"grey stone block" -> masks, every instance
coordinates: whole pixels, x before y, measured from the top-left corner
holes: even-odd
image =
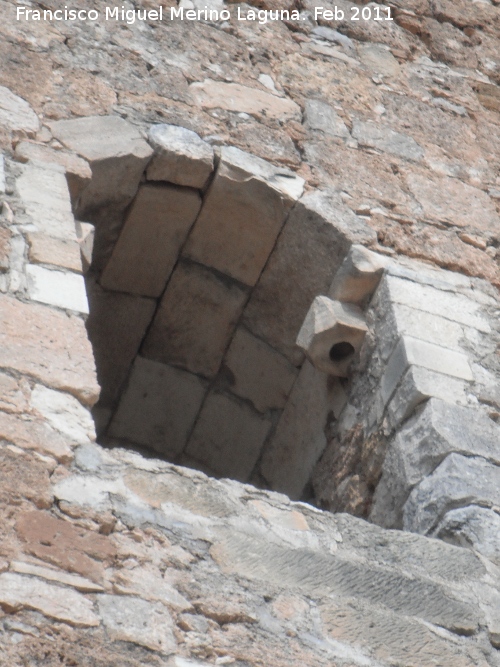
[[[216,275],[207,269],[198,265],[189,263],[179,263],[173,273],[141,350],[143,356],[164,363],[169,363],[184,368],[190,372],[212,377],[217,373],[227,346],[247,297],[246,292],[236,285]]]
[[[291,208],[302,192],[303,180],[287,170],[281,170],[261,159],[234,148],[223,148],[217,171],[205,197],[201,212],[185,246],[184,254],[194,260],[219,271],[249,286],[255,285],[274,246],[276,239]]]
[[[320,100],[314,99],[310,99],[306,101],[304,118],[306,127],[311,130],[318,130],[329,136],[334,136],[344,138],[349,137],[349,130],[343,121],[331,106]]]
[[[151,448],[163,455],[173,457],[180,453],[184,447],[201,405],[206,389],[205,383],[194,375],[138,356],[134,363],[127,387],[122,396],[117,410],[108,429],[109,436]]]
[[[100,283],[107,289],[152,297],[160,297],[177,260],[178,254],[200,210],[201,198],[194,189],[167,185],[142,184],[127,214],[125,222],[110,259],[101,275]]]
[[[164,124],[151,126],[148,135],[148,140],[155,150],[155,154],[147,169],[147,180],[157,180],[200,189],[205,185],[213,169],[214,163],[214,153],[213,148],[199,137],[195,132],[179,126]]]
[[[268,342],[298,366],[303,359],[303,352],[296,347],[295,341],[311,303],[318,294],[326,294],[336,271],[353,243],[369,244],[375,240],[375,233],[366,224],[344,205],[336,193],[316,191],[305,195],[295,206],[288,219],[265,269],[254,291],[244,314],[245,325],[254,333]],[[286,298],[282,291],[285,284]]]
[[[391,427],[396,428],[408,417],[419,404],[432,397],[439,398],[448,403],[466,404],[465,383],[461,380],[424,368],[414,365],[407,370],[387,407],[387,414]]]
[[[414,488],[404,506],[403,519],[403,529],[426,534],[433,531],[449,510],[474,504],[489,507],[500,505],[500,467],[496,466],[481,458],[475,457],[468,457],[458,454],[452,453],[442,462],[434,472]]]
[[[486,557],[500,567],[500,515],[495,510],[477,506],[470,506],[449,511],[433,532],[435,536],[447,542],[458,546],[470,548]]]
[[[285,493],[293,498],[300,498],[304,488],[310,477],[314,467],[326,446],[327,442],[324,430],[328,414],[332,407],[332,398],[329,391],[329,378],[315,369],[307,360],[303,366],[291,392],[275,433],[262,458],[261,473],[273,489]]]
[[[387,286],[390,300],[426,312],[475,328],[486,333],[491,332],[491,327],[481,312],[481,305],[478,301],[474,301],[461,294],[454,294],[434,287],[391,275],[385,275],[383,281]]]
[[[355,120],[353,124],[352,133],[353,138],[357,140],[360,145],[378,149],[384,152],[412,161],[419,161],[423,158],[424,152],[423,150],[412,137],[396,132],[389,127],[384,125],[371,122],[364,122]]]
[[[412,488],[433,471],[446,456],[453,452],[461,454],[480,456],[500,465],[500,427],[487,417],[476,410],[446,403],[433,397],[425,405],[422,410],[407,423],[390,444],[384,464],[382,477],[376,489],[370,519],[380,525],[387,527],[400,528],[402,524],[402,509]]]
[[[272,423],[242,403],[223,394],[211,393],[206,399],[187,447],[185,453],[213,473],[222,477],[229,476],[240,481],[247,481],[257,461]]]

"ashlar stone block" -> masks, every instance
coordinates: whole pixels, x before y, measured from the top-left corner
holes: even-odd
[[[424,479],[419,485],[414,488],[404,506],[403,519],[403,529],[427,535],[435,529],[447,511],[470,505],[477,505],[485,507],[500,506],[500,467],[492,464],[484,459],[477,457],[468,457],[452,452],[436,469],[432,474]]]
[[[183,450],[206,391],[205,383],[197,377],[184,371],[138,356],[135,360],[126,389],[122,395],[119,406],[106,433],[113,438],[120,438],[150,448],[167,457],[174,457]]]
[[[22,172],[16,181],[16,187],[26,212],[38,231],[53,237],[66,240],[75,240],[75,228],[68,187],[63,168],[57,165],[43,165],[27,164],[22,167]]]
[[[173,269],[179,252],[199,212],[201,201],[199,194],[193,189],[174,186],[145,184],[141,186],[128,212],[125,222],[111,256],[101,276],[100,283],[104,288],[143,296],[156,297],[160,296]]]
[[[404,375],[392,399],[387,406],[387,415],[392,426],[396,427],[409,416],[418,405],[427,399],[433,397],[439,398],[448,403],[457,403],[461,405],[467,405],[466,386],[463,380],[446,375],[418,366],[411,366]]]
[[[202,189],[206,183],[214,167],[214,151],[211,145],[201,139],[195,132],[179,126],[164,124],[151,126],[148,135],[148,140],[155,150],[155,154],[147,170],[147,179],[155,181],[165,181],[179,185]]]
[[[31,262],[38,264],[45,264],[54,265],[78,273],[82,273],[82,262],[80,252],[80,246],[76,240],[66,240],[58,239],[38,233],[29,233],[27,236],[29,247],[29,258]]]
[[[187,242],[184,253],[195,261],[214,268],[246,285],[253,286],[257,281],[266,262],[289,211],[302,192],[303,180],[287,170],[279,169],[260,159],[233,148],[222,148],[220,161],[217,172],[205,197],[203,206],[195,226]]]
[[[332,299],[362,306],[367,302],[377,288],[387,262],[386,258],[373,252],[358,244],[354,244],[350,249],[346,258],[337,272],[327,295]]]
[[[435,536],[449,543],[463,547],[470,548],[486,557],[500,567],[500,515],[492,509],[472,505],[470,506],[451,510],[447,513],[434,531]],[[500,645],[500,635],[497,641]]]
[[[271,421],[254,412],[246,405],[225,395],[213,392],[207,397],[185,452],[190,457],[202,464],[216,475],[223,477],[227,476],[240,481],[247,481],[257,461],[268,433],[272,425]]]
[[[135,194],[142,174],[153,153],[152,149],[134,126],[118,116],[92,116],[68,120],[62,120],[51,123],[50,128],[54,137],[60,141],[65,147],[75,152],[89,162],[92,172],[92,180],[82,193],[77,207],[78,217],[85,217],[100,207],[110,204],[123,209],[131,200]]]
[[[247,298],[246,292],[236,285],[217,276],[204,267],[184,262],[177,266],[168,285],[153,322],[142,347],[141,354],[147,358],[181,367],[192,372],[208,377],[213,377],[218,370],[231,335]]]
[[[292,390],[275,432],[263,455],[260,471],[272,489],[284,493],[295,499],[300,498],[304,488],[311,476],[314,467],[325,449],[327,442],[324,429],[333,402],[330,387],[329,378],[315,369],[310,362],[306,361],[303,366]]]
[[[370,244],[375,241],[377,235],[366,224],[344,205],[336,193],[327,191],[318,191],[304,195],[295,206],[288,219],[265,269],[253,293],[244,315],[244,323],[253,333],[267,341],[296,365],[300,365],[304,357],[303,353],[296,345],[296,339],[305,317],[312,302],[318,294],[326,294],[335,274],[352,243]]]
[[[254,336],[244,328],[240,327],[236,331],[223,363],[230,375],[230,390],[240,397],[250,400],[258,411],[263,412],[274,409],[282,409],[285,405],[289,393],[297,376],[297,369],[284,357],[264,342]]]
[[[90,314],[87,321],[88,334],[93,346],[99,383],[101,387],[99,406],[111,407],[118,397],[147,329],[154,315],[156,304],[155,300],[126,294],[106,291],[94,282],[87,281],[90,306]]]
[[[432,397],[419,413],[410,419],[390,444],[384,464],[382,476],[375,493],[370,519],[376,523],[388,527],[400,528],[402,524],[402,509],[411,490],[433,471],[446,456],[453,452],[461,454],[481,456],[500,466],[500,427],[486,416],[474,409],[450,404]]]
[[[48,269],[35,265],[31,265],[26,266],[26,271],[28,278],[28,292],[31,299],[39,302],[66,309],[83,313],[89,313],[87,297],[84,280],[82,276],[74,273]]]
[[[297,345],[302,348],[313,365],[319,370],[338,377],[348,377],[350,366],[355,355],[360,349],[367,331],[367,327],[361,309],[353,304],[346,304],[332,300],[327,297],[319,296],[314,301],[306,317],[297,339]]]

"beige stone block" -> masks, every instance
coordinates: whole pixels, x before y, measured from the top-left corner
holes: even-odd
[[[206,79],[202,82],[195,82],[190,85],[190,91],[196,104],[204,108],[221,108],[231,111],[248,113],[259,118],[265,117],[283,120],[289,120],[294,119],[300,121],[301,115],[300,107],[290,99],[271,94],[256,88],[252,88],[236,83],[227,83]]]
[[[99,389],[96,381],[93,354],[83,321],[77,316],[70,316],[42,305],[24,303],[5,295],[0,295],[0,367],[11,369],[35,379],[51,387],[71,393],[87,405],[92,405],[98,397]]]
[[[311,303],[318,294],[326,294],[335,274],[352,243],[367,244],[375,240],[375,233],[345,206],[334,192],[316,192],[306,195],[298,202],[289,217],[266,267],[254,291],[244,314],[244,323],[253,333],[267,341],[298,366],[304,358],[303,352],[295,346],[297,336]]]
[[[103,592],[104,588],[100,585],[95,583],[90,580],[83,577],[65,572],[61,570],[45,567],[31,563],[20,561],[15,561],[11,563],[10,569],[14,572],[41,578],[49,581],[53,581],[59,584],[72,587],[81,592],[90,593]]]
[[[148,134],[149,141],[155,150],[155,154],[147,170],[147,180],[158,180],[200,189],[205,185],[214,167],[214,151],[212,147],[201,139],[198,134],[185,128],[173,125],[161,124],[152,126]]]
[[[37,162],[57,164],[64,168],[72,201],[76,202],[81,191],[89,184],[92,177],[92,172],[87,161],[72,152],[64,150],[55,150],[47,145],[28,141],[23,141],[17,144],[15,151],[16,157],[20,162]]]
[[[328,296],[335,300],[352,303],[362,306],[369,300],[379,283],[388,259],[371,251],[360,245],[355,244],[351,248],[346,258],[337,272],[328,292]]]
[[[38,231],[42,232],[49,236],[66,240],[76,240],[75,227],[68,187],[63,168],[57,165],[51,165],[27,164],[22,167],[22,172],[16,181],[16,187],[26,212]]]
[[[154,360],[172,364],[211,378],[217,373],[224,353],[247,297],[246,293],[237,286],[218,277],[203,267],[186,263],[180,263],[175,270],[165,292],[152,325],[141,350],[141,355]]]
[[[51,428],[45,422],[33,420],[28,421],[19,416],[0,411],[0,440],[5,440],[12,443],[18,447],[28,450],[33,450],[42,454],[51,456],[61,463],[69,463],[73,457],[71,440]]]
[[[89,162],[92,172],[92,180],[82,193],[77,208],[79,216],[85,217],[100,207],[111,204],[123,209],[135,195],[142,174],[153,153],[152,149],[134,126],[118,116],[92,116],[68,120],[55,121],[49,125],[54,137],[60,141],[65,147],[75,152]]]
[[[248,479],[257,461],[272,423],[254,412],[247,406],[234,399],[218,393],[211,393],[206,400],[186,449],[186,454],[203,465],[215,475],[244,481]]]
[[[58,266],[78,273],[82,273],[82,264],[80,252],[80,247],[77,241],[57,239],[40,233],[29,233],[27,236],[29,247],[29,260],[36,264],[46,264]]]
[[[221,160],[217,172],[206,196],[200,214],[186,245],[184,252],[187,256],[205,265],[210,266],[251,287],[256,283],[272,249],[290,208],[302,190],[302,179],[298,179],[293,173],[278,169],[266,162],[233,148],[222,150]]]
[[[174,457],[182,451],[200,408],[206,389],[205,383],[194,375],[138,356],[134,363],[127,387],[123,393],[117,410],[108,429],[108,435],[151,448],[168,457]]]
[[[24,576],[14,573],[7,572],[0,575],[0,601],[3,607],[16,611],[25,608],[35,610],[49,617],[77,627],[94,627],[99,625],[99,619],[93,610],[93,603],[81,594],[69,588],[50,584],[38,578]]]
[[[229,378],[231,391],[243,398],[250,400],[256,409],[262,412],[272,409],[279,409],[284,407],[289,393],[297,376],[297,370],[286,358],[243,328],[238,328],[224,360],[224,365],[229,371]]]
[[[99,408],[113,406],[125,381],[146,331],[153,317],[156,305],[155,300],[119,293],[106,291],[93,282],[88,281],[88,290],[90,306],[90,314],[87,321],[88,334],[94,350],[98,379],[101,389]]]
[[[75,225],[78,242],[80,249],[81,262],[83,273],[87,273],[92,263],[95,234],[95,228],[93,224],[77,221],[75,221]]]
[[[260,471],[273,490],[283,492],[295,499],[300,498],[304,488],[310,478],[314,467],[328,443],[324,431],[332,402],[329,378],[315,369],[310,363],[306,361],[293,388],[274,435],[263,455]]]
[[[178,254],[198,214],[201,204],[201,198],[194,189],[174,186],[145,184],[141,186],[128,213],[123,227],[110,259],[103,272],[100,281],[104,288],[145,296],[158,297],[163,291],[176,262]]]
[[[361,348],[367,329],[364,317],[360,308],[352,304],[335,301],[323,296],[318,296],[314,301],[306,317],[297,339],[298,346],[302,348],[311,362],[318,370],[339,377],[348,377],[352,361]]]

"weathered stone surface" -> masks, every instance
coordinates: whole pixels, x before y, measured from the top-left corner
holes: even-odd
[[[445,178],[430,180],[422,175],[412,174],[407,177],[408,186],[415,197],[421,205],[425,217],[430,220],[460,227],[468,227],[472,229],[493,232],[497,229],[500,223],[500,219],[493,202],[489,196],[481,190],[462,182],[455,178]]]
[[[470,506],[457,509],[453,509],[446,513],[434,532],[435,536],[457,546],[470,548],[484,556],[500,566],[500,516],[495,510],[477,506]]]
[[[87,273],[92,262],[94,241],[95,237],[95,228],[92,224],[75,221],[76,232],[81,255],[81,266],[83,273]]]
[[[147,600],[160,602],[164,605],[180,611],[184,611],[192,609],[192,605],[170,584],[163,578],[158,570],[148,569],[142,567],[127,571],[128,570],[116,572],[112,579],[113,587],[113,591],[122,595],[135,595]]]
[[[0,295],[0,309],[2,326],[0,328],[0,367],[13,369],[57,389],[70,392],[86,404],[91,405],[96,401],[99,390],[94,373],[92,350],[87,337],[84,324],[80,318],[63,314],[44,306],[23,303],[6,295]]]
[[[33,263],[25,267],[28,278],[28,291],[30,298],[36,301],[50,305],[86,314],[89,312],[88,303],[84,280],[82,276],[71,272],[66,272],[44,268]]]
[[[315,192],[306,195],[299,201],[290,215],[274,250],[245,311],[244,322],[251,331],[268,342],[298,366],[302,362],[303,354],[295,345],[296,338],[311,303],[318,294],[326,294],[335,273],[352,243],[370,243],[375,238],[373,232],[343,204],[338,196],[331,192]],[[283,285],[286,285],[286,299],[283,294]]]
[[[243,112],[258,117],[265,116],[271,118],[283,120],[300,120],[300,107],[290,99],[277,96],[257,89],[234,83],[226,83],[206,79],[202,82],[195,82],[190,85],[190,91],[195,101],[199,106],[210,109],[220,108],[238,112]]]
[[[353,303],[363,307],[377,288],[387,262],[386,258],[371,251],[360,245],[354,244],[350,249],[347,256],[337,272],[328,292],[328,296],[335,300]]]
[[[367,331],[367,327],[361,309],[353,304],[347,304],[332,300],[327,297],[319,296],[314,301],[299,332],[297,339],[297,345],[302,348],[313,365],[320,371],[339,377],[348,377],[349,369],[355,354],[359,352]]]
[[[349,137],[349,130],[343,121],[333,108],[325,102],[317,99],[311,99],[306,101],[305,110],[305,122],[307,127],[312,130],[320,131],[327,135],[345,138]]]
[[[104,563],[113,559],[116,550],[112,542],[104,536],[77,525],[54,517],[46,512],[38,511],[22,512],[17,518],[16,529],[19,536],[25,543],[25,551],[63,570],[77,573],[98,583],[102,582]]]
[[[68,588],[64,588],[47,583],[39,579],[12,573],[2,573],[0,577],[0,605],[10,610],[18,610],[24,607],[38,611],[51,618],[79,627],[94,627],[99,625],[99,619],[92,609],[92,602],[79,593]]]
[[[19,381],[7,373],[0,372],[0,410],[10,413],[21,413],[27,411],[29,404],[28,400],[29,390],[29,386],[27,382]]]
[[[20,574],[35,576],[46,580],[55,582],[63,585],[70,586],[83,593],[90,593],[103,592],[103,587],[83,577],[71,574],[61,570],[45,567],[28,562],[18,561],[13,561],[10,567],[11,571]]]
[[[402,336],[388,361],[387,366],[380,384],[380,395],[385,404],[390,398],[404,373],[411,366],[416,366],[463,380],[471,381],[473,377],[469,362],[465,354],[423,341],[417,339],[410,336]]]
[[[480,614],[479,610],[467,605],[455,598],[451,592],[440,585],[425,579],[415,579],[400,573],[346,560],[327,554],[317,553],[305,548],[289,549],[254,536],[240,534],[229,535],[212,547],[211,554],[224,572],[237,574],[252,580],[263,581],[271,585],[283,586],[304,591],[308,595],[355,597],[370,605],[379,605],[401,615],[417,617],[455,631],[470,632],[475,630]]]
[[[371,122],[364,122],[356,120],[353,124],[352,133],[353,138],[357,140],[360,145],[378,149],[382,151],[410,161],[420,161],[423,157],[424,153],[422,149],[412,137],[396,132],[389,127]]]
[[[165,181],[180,185],[201,189],[206,183],[214,167],[214,152],[212,147],[201,139],[198,134],[185,128],[174,125],[161,124],[152,126],[148,134],[148,140],[155,150],[155,154],[147,170],[147,179]]]
[[[251,334],[245,328],[241,327],[237,329],[223,362],[223,368],[228,370],[230,374],[228,381],[231,391],[242,398],[249,399],[260,412],[283,408],[297,375],[295,367],[290,364],[288,360],[265,343]]]
[[[4,157],[2,153],[0,153],[0,194],[1,194],[5,193],[6,187],[5,163],[5,161]]]
[[[360,604],[336,603],[332,601],[322,605],[320,612],[330,637],[350,647],[358,647],[384,664],[407,665],[417,664],[422,667],[430,667],[441,662],[464,667],[469,667],[471,658],[463,647],[452,641],[448,641],[422,624],[387,611],[364,607]],[[487,663],[478,651],[474,658],[485,667]]]
[[[28,164],[23,166],[21,175],[16,179],[16,187],[26,212],[38,231],[52,237],[71,241],[75,240],[75,228],[67,182],[62,168],[57,165]]]
[[[387,414],[392,426],[396,427],[410,415],[417,406],[428,398],[435,397],[449,403],[457,403],[463,405],[467,404],[464,381],[418,366],[411,366],[403,377],[387,408]]]
[[[92,172],[88,163],[76,154],[65,150],[56,150],[44,144],[26,141],[21,141],[16,147],[15,152],[16,158],[22,162],[34,162],[51,163],[59,165],[64,168],[72,201],[76,202],[81,192],[90,182],[92,176]]]
[[[33,389],[30,402],[32,407],[45,417],[52,427],[69,438],[74,443],[84,444],[95,438],[94,425],[89,412],[74,396],[36,384]]]
[[[429,533],[436,528],[438,524],[449,510],[473,504],[488,507],[500,505],[500,467],[493,465],[482,458],[474,457],[466,457],[460,454],[450,453],[431,475],[425,478],[419,485],[414,488],[404,506],[403,523],[404,529],[425,534]]]
[[[185,254],[196,261],[214,268],[247,285],[253,286],[257,281],[289,211],[297,197],[301,195],[303,181],[287,170],[281,170],[255,157],[233,148],[223,148],[216,174],[205,197],[202,209],[184,250]]]
[[[129,372],[132,363],[154,314],[156,304],[154,300],[125,294],[106,291],[93,281],[88,280],[87,284],[90,312],[87,322],[87,329],[94,351],[98,380],[101,387],[99,406],[111,406],[117,398]]]
[[[162,454],[173,457],[182,451],[200,408],[206,389],[204,382],[190,373],[138,356],[135,360],[127,385],[108,430],[110,436],[149,447]]]
[[[23,419],[19,416],[8,414],[2,411],[0,414],[0,439],[11,443],[23,449],[32,449],[40,453],[52,456],[60,463],[68,463],[73,457],[71,445],[67,438],[44,423]]]
[[[400,528],[402,524],[402,508],[412,488],[433,471],[446,456],[452,452],[468,455],[481,456],[500,465],[500,453],[498,449],[500,428],[491,420],[472,409],[446,403],[432,397],[425,405],[421,412],[411,419],[396,436],[389,447],[384,464],[382,477],[376,489],[370,519],[381,526]]]
[[[492,329],[481,312],[481,303],[472,300],[463,295],[450,293],[429,285],[419,283],[390,275],[383,278],[383,285],[387,288],[390,299],[396,303],[404,305],[466,325],[487,333]]]
[[[176,643],[173,633],[173,623],[170,615],[166,608],[159,603],[153,603],[134,597],[120,597],[108,595],[103,595],[98,598],[99,613],[109,636],[112,641],[128,641],[165,654],[171,654],[176,649]]]
[[[50,128],[53,134],[63,145],[72,150],[88,161],[92,170],[92,182],[82,193],[78,206],[79,215],[86,216],[101,206],[112,204],[123,209],[136,193],[140,178],[153,152],[150,146],[146,143],[137,129],[119,116],[91,116],[72,120],[62,120],[51,123]]]
[[[197,192],[189,188],[183,188],[167,185],[156,185],[146,184],[141,186],[128,213],[123,227],[110,259],[101,275],[100,282],[104,288],[144,296],[159,297],[163,291],[176,262],[178,254],[198,214],[201,204],[201,200]]]
[[[361,43],[358,48],[358,55],[362,63],[372,72],[381,75],[391,77],[396,77],[401,73],[401,69],[397,60],[386,45],[382,44]]]
[[[228,342],[247,297],[245,292],[239,287],[221,279],[203,267],[186,263],[180,263],[175,270],[164,294],[151,327],[141,349],[141,353],[144,357],[165,363],[169,363],[211,378],[217,373]]]
[[[285,493],[295,499],[300,498],[305,485],[309,479],[314,466],[323,452],[327,442],[324,430],[327,416],[330,409],[329,382],[327,377],[315,369],[307,360],[303,366],[292,390],[275,432],[263,456],[260,471],[272,489]]]
[[[82,273],[82,263],[80,253],[80,246],[76,240],[65,240],[53,238],[40,233],[31,233],[27,235],[27,239],[29,246],[29,258],[32,263],[54,265],[78,273]]]
[[[247,481],[257,461],[272,423],[234,399],[218,393],[211,393],[206,399],[186,449],[186,454],[216,475],[222,477],[229,476],[240,481]]]
[[[53,499],[49,478],[49,471],[48,466],[33,455],[9,446],[1,446],[0,451],[0,500],[1,506],[5,507],[21,505],[24,500],[29,500],[39,509],[51,507]]]
[[[12,132],[25,132],[29,137],[38,131],[40,124],[37,116],[30,105],[23,99],[4,86],[0,86],[0,124],[6,127]]]
[[[12,235],[9,229],[0,226],[0,273],[6,272],[9,268],[10,255],[11,247],[11,241]]]

